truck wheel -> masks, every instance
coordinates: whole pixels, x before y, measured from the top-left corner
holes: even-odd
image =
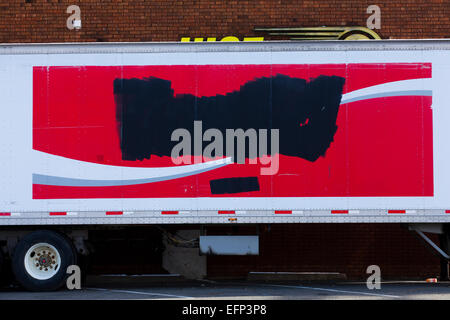
[[[66,272],[68,266],[76,264],[76,256],[72,245],[68,239],[61,235],[53,231],[42,230],[33,232],[25,236],[18,244],[15,249],[12,261],[12,267],[17,281],[27,289],[34,291],[49,291],[61,288],[65,283],[68,276]]]

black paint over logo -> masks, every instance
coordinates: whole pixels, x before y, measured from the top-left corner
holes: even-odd
[[[225,129],[279,129],[279,154],[298,157],[311,161],[315,161],[326,153],[337,129],[336,120],[340,104],[345,79],[337,76],[320,76],[309,81],[282,75],[271,77],[262,77],[241,85],[240,90],[221,95],[206,97],[199,97],[189,94],[175,96],[170,81],[153,77],[141,79],[115,79],[114,86],[122,159],[131,161],[149,159],[151,155],[170,156],[172,148],[179,142],[171,140],[171,133],[178,128],[185,128],[191,133],[192,145],[194,140],[193,125],[195,120],[202,121],[203,132],[211,127],[220,130],[225,138]],[[270,156],[271,145],[269,137],[267,152]],[[204,142],[203,149],[209,142]]]
[[[259,182],[257,177],[235,177],[233,178],[227,178],[210,180],[210,189],[212,194],[224,194],[245,192],[258,191],[260,190]]]

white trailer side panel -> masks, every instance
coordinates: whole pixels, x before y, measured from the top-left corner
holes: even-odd
[[[367,222],[450,222],[450,170],[448,165],[450,128],[450,41],[424,41],[325,42],[223,43],[190,43],[10,45],[0,45],[0,92],[2,111],[0,125],[0,225],[33,224],[111,224],[186,223]],[[335,137],[326,152],[315,160],[294,159],[288,155],[281,159],[277,173],[267,178],[259,175],[259,194],[251,192],[210,194],[209,185],[201,179],[233,178],[224,171],[229,164],[222,162],[176,166],[161,162],[136,161],[128,166],[107,156],[109,147],[98,145],[102,155],[94,161],[87,161],[91,146],[73,145],[64,135],[78,123],[79,139],[87,139],[82,130],[95,137],[97,122],[83,119],[84,114],[73,109],[73,113],[58,113],[68,102],[61,91],[67,89],[67,95],[80,97],[75,104],[92,103],[93,91],[76,83],[87,84],[102,78],[101,72],[121,73],[121,79],[143,78],[147,70],[158,70],[157,77],[174,82],[181,77],[169,79],[175,66],[187,74],[195,71],[196,78],[184,85],[192,91],[175,93],[209,97],[206,82],[220,82],[224,72],[229,72],[225,82],[252,72],[263,74],[268,67],[271,77],[297,66],[299,77],[308,81],[320,75],[341,77],[346,80],[338,116],[344,125],[338,125]],[[348,143],[338,155],[333,149],[345,125],[351,123],[353,129],[345,131],[346,142],[363,133],[364,125],[351,122],[362,118],[349,111],[348,106],[359,101],[358,108],[366,107],[375,100],[381,106],[373,112],[384,112],[383,106],[406,108],[409,102],[415,113],[410,117],[417,135],[398,147],[417,151],[415,159],[401,158],[385,137],[372,147],[356,150]],[[368,173],[367,179],[351,168],[367,165],[351,159],[382,159],[379,167],[371,166],[387,177],[376,181],[376,172]],[[398,132],[380,122],[376,127],[386,136],[403,140],[403,129]],[[170,191],[171,183],[177,183],[180,176],[185,186],[193,186],[194,192]],[[313,164],[322,165],[314,181],[302,181],[302,176],[312,179],[310,173],[303,170]],[[201,74],[210,74],[205,66],[217,66],[217,78],[203,79]],[[126,181],[145,179],[151,179],[135,189],[128,189]],[[153,196],[145,187],[153,183],[163,185]],[[404,170],[410,166],[410,180],[397,182],[391,174],[409,178]],[[334,168],[333,162],[322,163],[333,155],[342,161]],[[37,100],[40,110],[48,113],[45,119],[37,120]],[[80,158],[68,157],[71,148],[76,148]],[[239,168],[235,176],[246,177],[245,169]],[[48,77],[44,86],[37,86],[36,81]],[[292,184],[291,175],[297,175],[299,184]],[[62,132],[65,119],[73,120]],[[113,84],[108,82],[113,103]],[[252,167],[248,176],[258,175]],[[64,82],[60,82],[62,72],[66,72]],[[297,160],[301,170],[295,171]],[[105,146],[110,143],[105,134]],[[350,82],[358,77],[362,81]],[[380,150],[388,150],[380,156]]]

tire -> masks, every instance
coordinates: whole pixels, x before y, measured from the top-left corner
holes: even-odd
[[[45,230],[33,232],[25,236],[16,246],[12,260],[12,268],[17,281],[25,288],[32,291],[50,291],[59,289],[65,284],[68,276],[66,272],[68,266],[73,265],[77,263],[77,257],[73,246],[69,239],[57,232]]]

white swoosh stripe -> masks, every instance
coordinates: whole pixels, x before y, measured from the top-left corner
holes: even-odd
[[[342,95],[341,104],[343,104],[363,100],[381,97],[414,95],[425,96],[430,96],[432,92],[432,78],[423,78],[421,79],[413,79],[390,82],[352,91]]]
[[[65,186],[105,186],[139,184],[174,179],[212,170],[228,165],[232,163],[231,157],[197,164],[165,167],[154,167],[150,168],[138,167],[131,167],[104,165],[71,159],[34,150],[32,156],[34,168],[33,183],[37,184],[41,184]]]

